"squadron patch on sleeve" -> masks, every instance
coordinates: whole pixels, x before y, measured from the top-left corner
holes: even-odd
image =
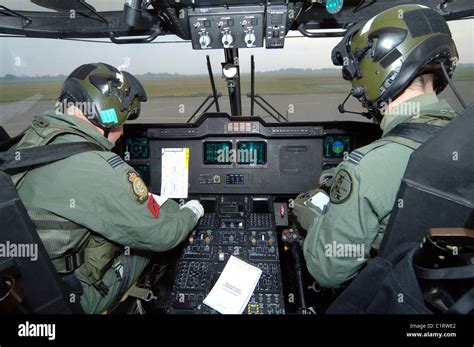
[[[335,177],[332,185],[330,191],[330,199],[332,203],[339,204],[344,202],[351,196],[353,188],[353,181],[352,177],[348,171],[342,169],[338,171]]]
[[[130,183],[132,192],[136,200],[141,204],[148,200],[148,190],[146,185],[141,178],[136,172],[132,171],[128,171],[126,175],[127,177],[127,181]]]

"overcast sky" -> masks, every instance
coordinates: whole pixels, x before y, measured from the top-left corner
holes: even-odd
[[[193,51],[189,42],[134,45],[117,45],[110,43],[96,43],[46,39],[16,38],[0,38],[0,76],[7,74],[34,76],[68,74],[76,67],[82,64],[92,62],[105,62],[115,66],[123,64],[129,65],[127,70],[135,74],[143,74],[148,72],[157,73],[164,72],[186,74],[206,73],[205,55],[210,54],[214,72],[220,71],[220,64],[223,60],[223,54],[222,50],[202,51]],[[257,71],[266,71],[292,67],[297,68],[324,68],[333,67],[330,58],[330,52],[340,39],[334,38],[311,39],[302,37],[287,39],[285,48],[281,50],[267,50],[263,48],[240,50],[241,63],[243,72],[248,72],[250,64],[250,55],[255,54]],[[453,22],[449,22],[460,56],[460,63],[474,63],[474,19]],[[155,42],[174,40],[181,40],[175,37],[168,36],[158,38]],[[290,32],[290,37],[298,34]]]

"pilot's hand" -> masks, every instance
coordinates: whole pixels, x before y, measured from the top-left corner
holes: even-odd
[[[298,195],[294,202],[293,214],[294,214],[302,228],[306,230],[309,230],[313,224],[324,212],[323,210],[316,206],[311,202],[311,199],[318,194],[322,194],[327,195],[324,191],[320,189],[314,189],[308,192]]]
[[[180,208],[187,208],[191,210],[196,216],[198,221],[201,217],[205,216],[204,215],[204,209],[200,202],[197,200],[191,200],[187,202]]]

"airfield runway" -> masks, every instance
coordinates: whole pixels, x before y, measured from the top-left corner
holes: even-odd
[[[368,121],[359,115],[341,114],[337,111],[337,105],[342,102],[345,96],[344,94],[334,93],[336,94],[311,94],[289,95],[269,95],[264,98],[284,115],[288,117],[290,121],[334,121],[345,120]],[[134,122],[145,123],[183,123],[190,117],[204,100],[204,97],[163,97],[159,98],[151,98],[142,107],[141,117]],[[37,94],[21,101],[0,103],[0,125],[4,127],[11,136],[18,134],[28,126],[34,116],[54,108],[54,100],[43,100],[41,95]],[[473,81],[459,81],[457,86],[466,102],[470,103],[474,101],[474,94]],[[450,89],[448,87],[441,97],[446,98],[455,109],[460,109],[459,103]],[[228,97],[223,95],[220,99],[221,112],[230,112]],[[242,98],[244,115],[250,115],[250,100],[244,94]],[[256,106],[256,115],[262,116],[267,122],[275,122],[260,107]],[[352,98],[346,105],[346,109],[360,110],[358,102]],[[215,111],[214,107],[208,111]]]

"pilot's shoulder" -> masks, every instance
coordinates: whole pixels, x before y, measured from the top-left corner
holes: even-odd
[[[412,152],[411,149],[402,145],[388,141],[376,141],[370,144],[352,151],[347,158],[347,163],[357,166],[361,168],[369,166],[370,167],[380,165],[384,163],[392,163],[397,162],[398,159],[408,158]]]
[[[83,153],[88,160],[88,165],[94,165],[98,171],[105,172],[117,172],[128,171],[133,170],[120,156],[113,152],[107,151],[91,151],[89,152]]]

